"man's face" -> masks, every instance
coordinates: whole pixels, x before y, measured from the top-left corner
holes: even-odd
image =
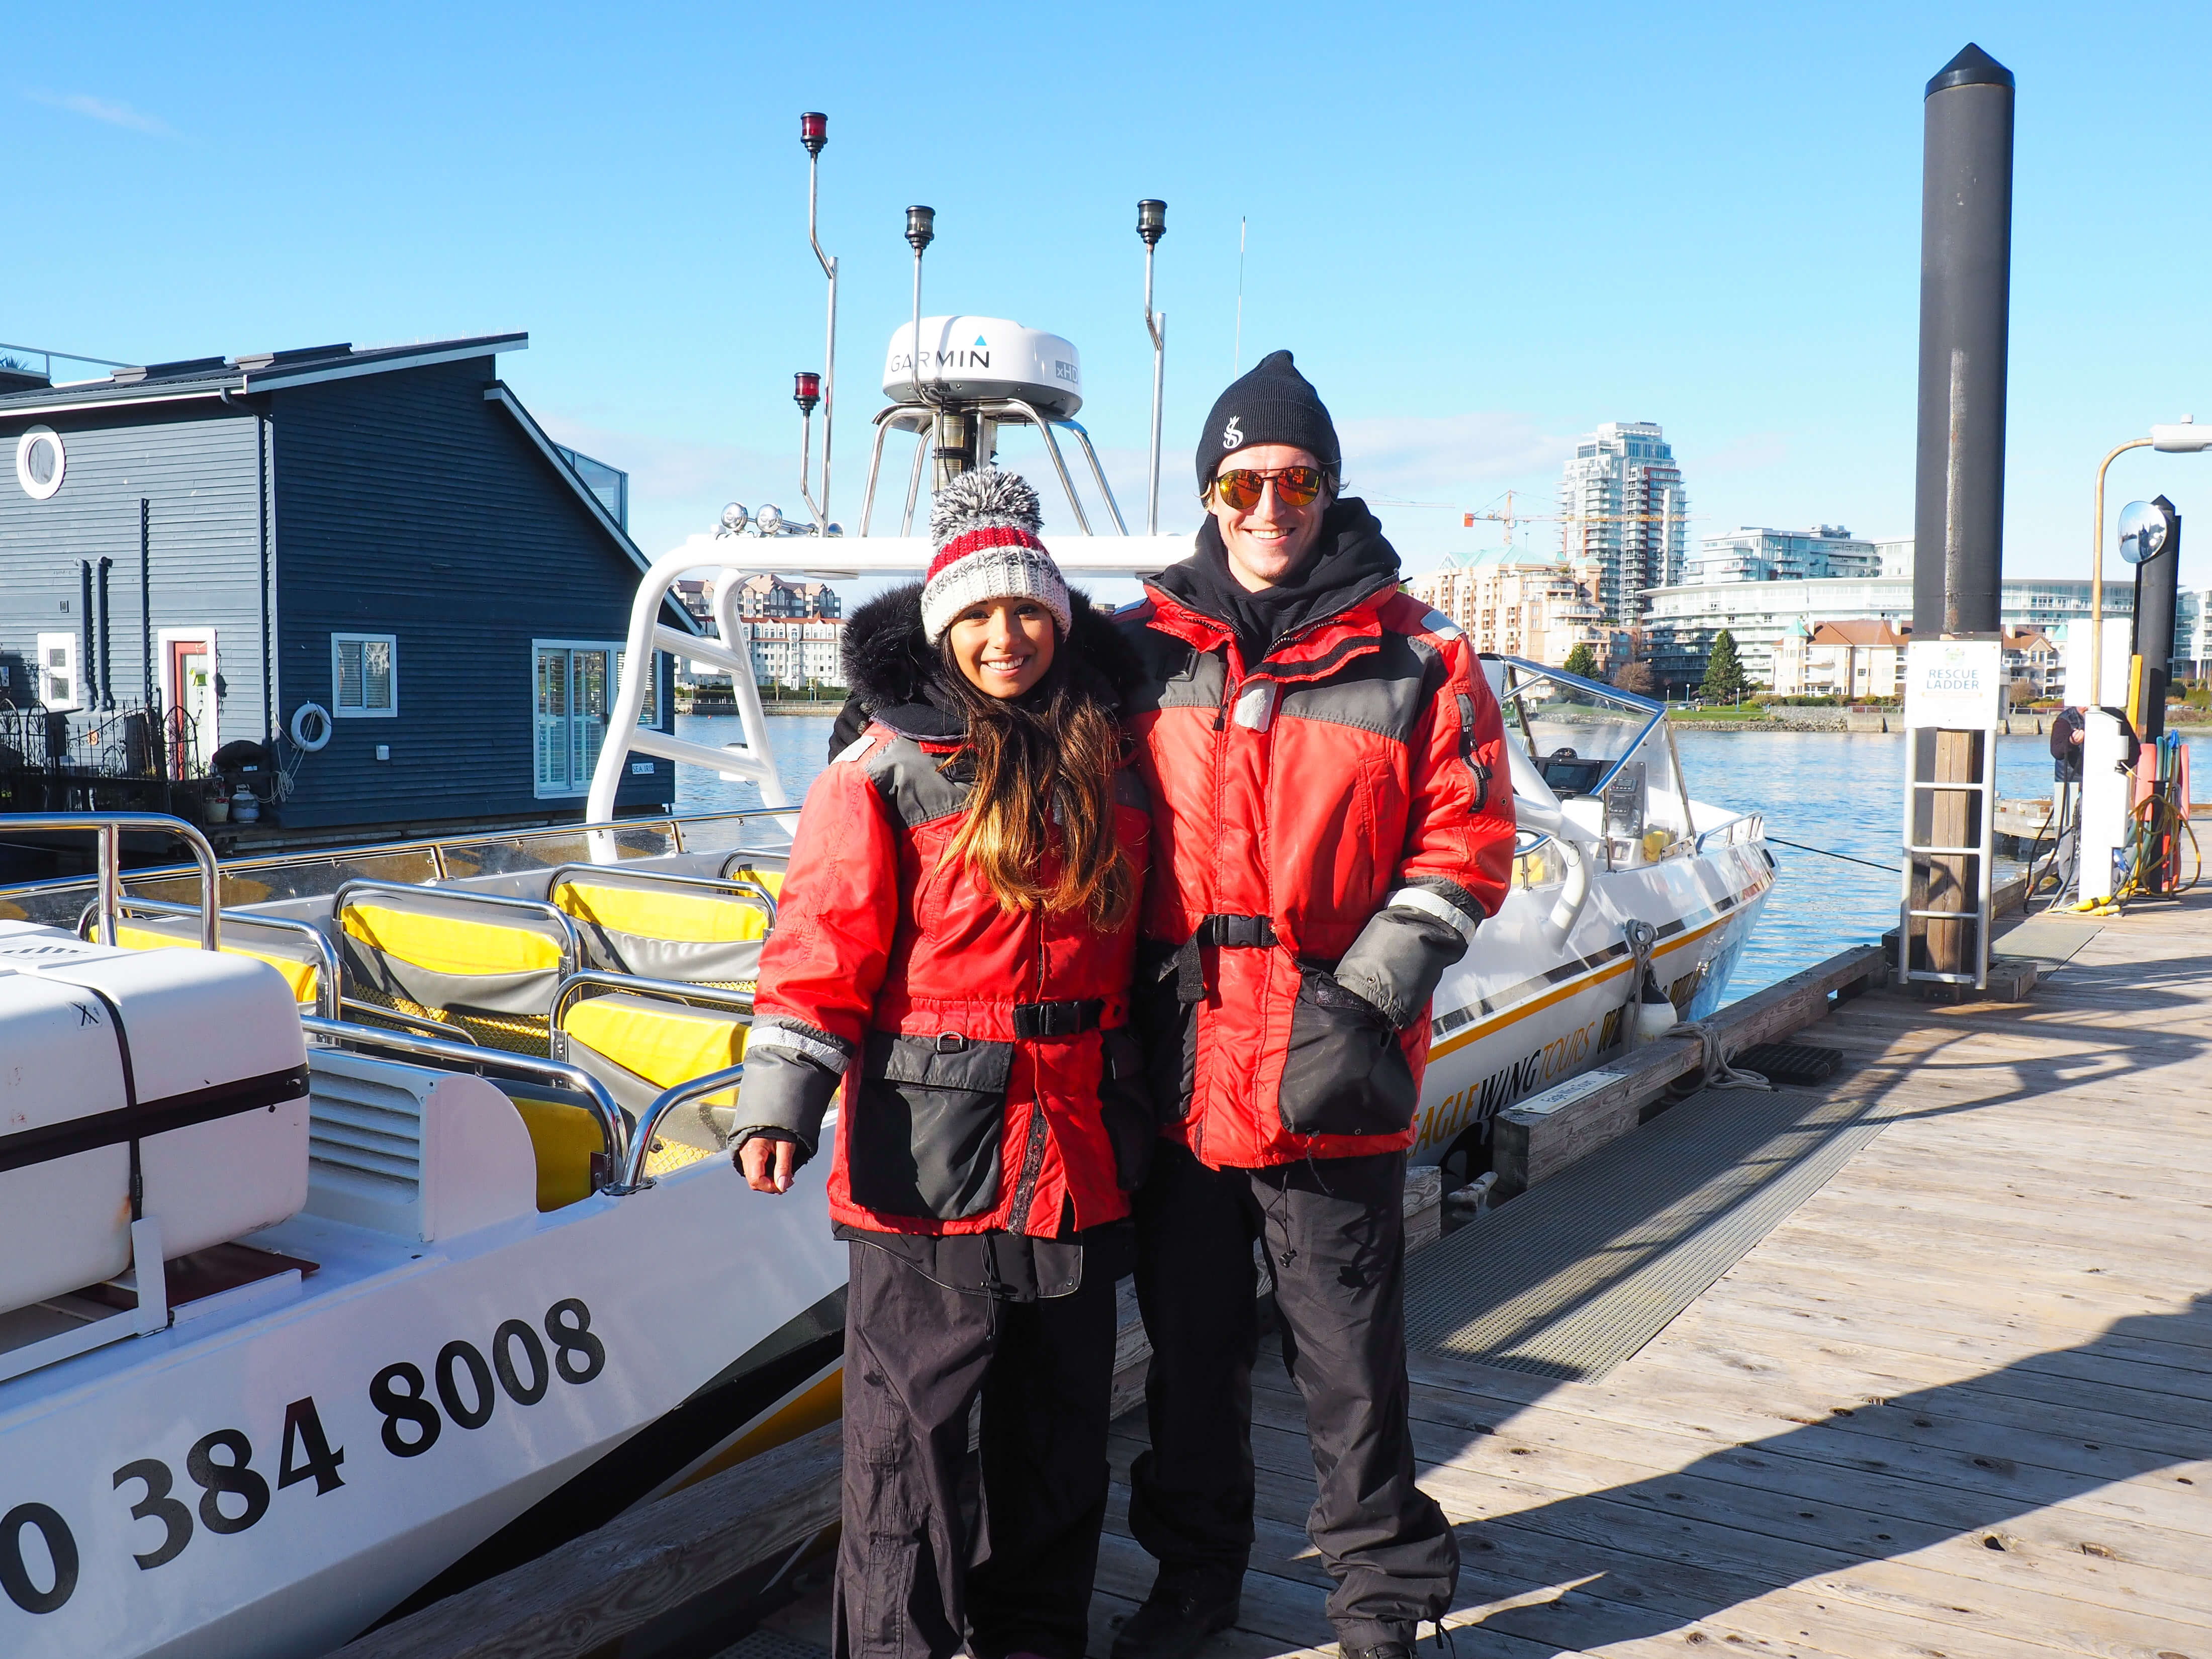
[[[1222,498],[1221,475],[1234,471],[1271,473],[1290,467],[1320,468],[1316,457],[1301,448],[1274,443],[1248,446],[1224,458],[1206,498],[1206,507],[1218,521],[1232,574],[1244,589],[1255,592],[1283,581],[1301,568],[1316,543],[1331,494],[1325,484],[1307,505],[1293,506],[1284,500],[1276,479],[1268,478],[1253,504],[1240,509]]]

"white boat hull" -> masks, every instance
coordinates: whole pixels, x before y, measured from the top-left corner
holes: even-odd
[[[229,1293],[234,1305],[18,1380],[0,1392],[0,1579],[15,1579],[0,1606],[0,1651],[19,1658],[300,1659],[342,1644],[557,1492],[578,1516],[544,1516],[545,1544],[619,1510],[673,1469],[691,1465],[780,1401],[697,1426],[691,1440],[586,1492],[603,1459],[716,1381],[749,1351],[842,1284],[845,1249],[831,1241],[818,1161],[793,1194],[773,1202],[745,1190],[726,1158],[708,1158],[625,1198],[602,1196],[434,1245],[404,1246],[366,1231],[303,1216],[249,1242],[325,1264],[305,1285],[291,1275]],[[416,1384],[387,1369],[402,1364],[420,1372],[423,1402],[404,1400]],[[310,1409],[330,1455],[323,1460],[303,1419]],[[64,1527],[62,1573],[46,1539]],[[228,1473],[240,1446],[242,1436],[248,1477]]]

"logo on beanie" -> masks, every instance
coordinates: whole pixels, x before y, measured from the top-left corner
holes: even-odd
[[[1223,431],[1222,447],[1224,451],[1231,451],[1241,446],[1244,441],[1239,423],[1239,417],[1232,415]]]

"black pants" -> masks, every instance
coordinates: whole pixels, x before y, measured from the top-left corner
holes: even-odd
[[[1079,1288],[1066,1296],[1018,1304],[945,1288],[881,1247],[851,1244],[843,1390],[842,1522],[833,1612],[833,1659],[947,1659],[969,1640],[977,1659],[1028,1650],[1054,1659],[1082,1659],[1109,1482],[1106,1447],[1115,1332],[1112,1264],[1089,1262]],[[972,1535],[961,1511],[971,1406],[981,1395],[980,1536]]]
[[[1170,1580],[1245,1571],[1254,1538],[1255,1468],[1251,1446],[1251,1372],[1259,1344],[1252,1241],[1263,1238],[1274,1276],[1288,1368],[1303,1396],[1319,1490],[1308,1531],[1336,1584],[1326,1609],[1343,1643],[1358,1647],[1407,1637],[1407,1626],[1448,1610],[1459,1572],[1456,1542],[1440,1508],[1415,1486],[1403,1312],[1403,1154],[1328,1159],[1260,1170],[1210,1170],[1182,1148],[1162,1145],[1137,1202],[1137,1290],[1153,1353],[1146,1391],[1151,1445],[1133,1469],[1130,1528]]]

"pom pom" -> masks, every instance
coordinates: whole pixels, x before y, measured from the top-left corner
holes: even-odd
[[[968,530],[998,526],[1018,527],[1036,535],[1041,531],[1041,503],[1034,489],[1018,474],[993,466],[969,470],[953,477],[934,495],[929,521],[933,543],[939,547]]]

